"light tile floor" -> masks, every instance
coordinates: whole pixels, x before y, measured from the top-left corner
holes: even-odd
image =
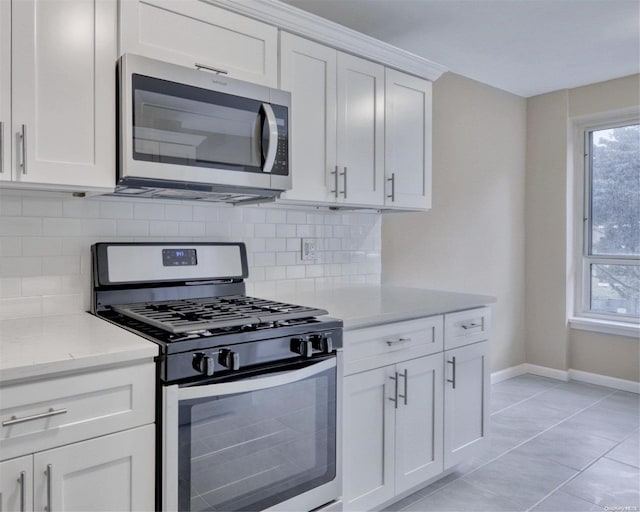
[[[573,381],[565,382],[526,374],[492,385],[490,428],[491,432],[490,444],[481,456],[459,467],[451,474],[385,509],[389,512],[404,511],[515,512],[533,511],[582,512],[593,511],[640,512],[640,395]]]

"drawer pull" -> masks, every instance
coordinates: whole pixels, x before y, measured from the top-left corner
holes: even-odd
[[[46,412],[20,418],[13,416],[10,419],[3,422],[1,426],[5,427],[29,421],[40,419],[63,414],[68,413],[67,409],[61,409],[55,410],[51,408]]]
[[[387,340],[386,342],[388,346],[391,346],[402,343],[409,342],[411,341],[411,338],[399,338],[395,340]]]
[[[465,324],[461,324],[461,327],[466,330],[475,328],[480,327],[481,327],[481,323],[477,322],[470,322],[472,323]]]

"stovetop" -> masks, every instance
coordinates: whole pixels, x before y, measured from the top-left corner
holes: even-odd
[[[200,298],[115,305],[111,305],[111,309],[125,316],[175,334],[191,334],[207,330],[217,330],[236,327],[249,329],[253,326],[272,324],[281,324],[286,321],[299,320],[328,314],[326,310],[290,304],[240,295]]]

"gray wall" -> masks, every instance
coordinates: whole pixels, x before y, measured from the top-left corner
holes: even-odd
[[[494,295],[498,301],[494,309],[494,334],[492,349],[492,371],[525,362],[524,337],[524,285],[525,265],[524,250],[525,152],[526,100],[516,96],[448,72],[434,83],[433,94],[434,113],[433,122],[433,206],[431,212],[421,213],[384,215],[382,233],[383,283]]]

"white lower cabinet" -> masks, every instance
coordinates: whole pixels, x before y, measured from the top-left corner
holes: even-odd
[[[344,498],[346,510],[368,510],[419,484],[442,472],[442,353],[395,364],[345,377],[344,471],[345,475]]]
[[[154,493],[155,475],[153,462],[155,445],[154,440],[155,429],[153,424],[69,445],[0,463],[0,511],[29,511],[36,510],[59,511],[133,511],[154,509]]]
[[[353,511],[377,509],[419,488],[459,463],[477,455],[487,439],[489,388],[489,348],[490,308],[484,307],[438,316],[388,324],[345,332],[344,430],[343,459],[344,467],[343,498],[345,510]]]
[[[489,341],[483,341],[459,348],[445,351],[445,362],[447,379],[444,390],[444,469],[449,468],[476,455],[481,449],[486,439],[489,413],[488,401],[490,381],[489,366]]]
[[[3,382],[1,387],[0,420],[0,461],[0,511],[122,511],[153,510],[155,506],[155,434],[154,413],[155,409],[154,362],[147,361],[118,367],[95,368],[91,371],[53,375],[35,381],[11,383]]]

